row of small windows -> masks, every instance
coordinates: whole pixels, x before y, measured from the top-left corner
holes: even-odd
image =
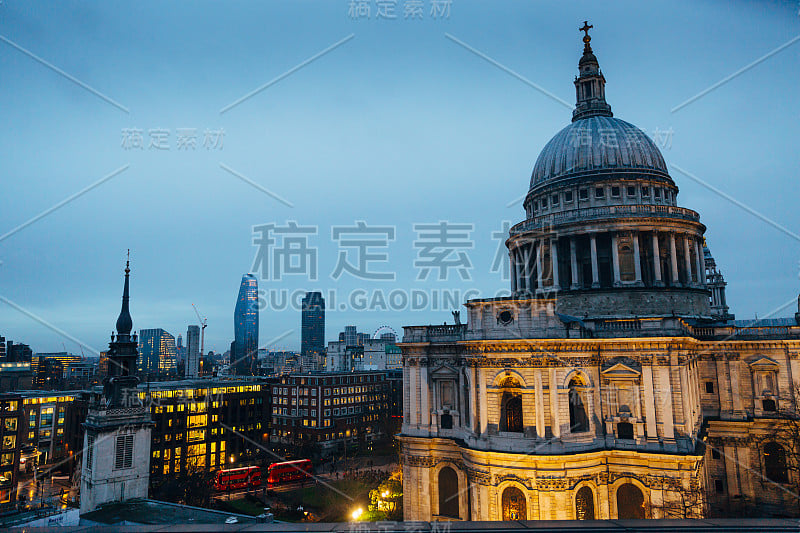
[[[670,190],[665,188],[652,188],[648,186],[624,186],[627,197],[637,197],[637,189],[640,189],[642,198],[650,198],[651,192],[655,200],[661,200],[663,196],[664,201],[669,202],[671,198],[672,194]],[[557,193],[542,198],[533,204],[534,212],[539,207],[546,210],[548,206],[556,207],[560,205],[563,195],[563,203],[567,204],[573,202],[573,191],[565,191],[562,193]],[[595,187],[593,196],[597,199],[605,199],[607,192],[607,187]],[[610,186],[610,198],[621,198],[623,187],[619,186]],[[586,188],[578,189],[578,200],[585,201],[589,199],[590,189]]]
[[[332,390],[334,395],[342,395],[366,392],[369,391],[384,390],[388,390],[388,384],[377,384],[379,385],[336,388],[332,389],[328,388],[324,388],[324,396],[330,396]],[[294,395],[296,391],[295,387],[290,388],[286,387],[273,387],[273,395]],[[317,396],[317,389],[299,388],[299,395],[303,396],[308,395],[310,390],[311,396]]]

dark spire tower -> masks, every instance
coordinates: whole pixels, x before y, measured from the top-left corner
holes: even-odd
[[[139,398],[135,394],[139,380],[136,375],[138,352],[138,340],[136,335],[131,335],[133,325],[129,307],[130,296],[129,291],[130,263],[129,258],[126,263],[121,312],[116,322],[116,337],[112,334],[108,352],[108,375],[104,381],[103,400],[107,407],[130,407],[131,400]]]
[[[102,395],[91,403],[86,417],[81,475],[81,493],[80,514],[87,513],[106,503],[134,498],[146,498],[148,494],[150,453],[152,420],[149,407],[140,400],[138,388],[139,380],[136,375],[138,352],[137,335],[131,335],[133,324],[129,307],[129,289],[130,266],[129,257],[125,269],[125,276],[121,310],[116,323],[116,336],[112,334],[108,352],[108,374],[104,381]]]

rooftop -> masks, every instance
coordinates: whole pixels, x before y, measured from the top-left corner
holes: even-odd
[[[700,519],[696,520],[605,520],[583,521],[545,521],[471,522],[374,522],[340,523],[283,523],[257,524],[251,523],[202,525],[199,521],[192,524],[171,524],[166,528],[164,523],[148,526],[118,526],[104,527],[103,531],[134,532],[140,533],[168,531],[173,532],[191,531],[196,532],[332,532],[385,533],[431,532],[450,533],[488,531],[499,532],[528,530],[542,532],[563,533],[586,532],[619,533],[632,531],[649,532],[671,532],[675,531],[694,532],[796,532],[800,530],[800,521],[788,519]],[[66,533],[96,531],[87,525],[75,527],[62,527],[57,530]],[[38,531],[29,528],[25,531]]]
[[[164,525],[225,524],[230,517],[235,517],[239,524],[252,524],[256,522],[254,517],[243,515],[146,499],[136,499],[104,505],[95,511],[82,515],[80,525],[119,525],[123,526],[140,525]],[[152,531],[160,530],[155,527]]]

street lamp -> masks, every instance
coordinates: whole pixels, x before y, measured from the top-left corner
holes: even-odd
[[[353,511],[351,517],[352,515],[353,520],[358,520],[359,518],[363,513],[363,508],[358,508]]]

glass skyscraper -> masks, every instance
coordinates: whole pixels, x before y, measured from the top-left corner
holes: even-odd
[[[177,350],[174,336],[159,327],[152,329],[143,329],[139,331],[139,352],[138,369],[141,374],[175,374],[177,371]]]
[[[310,363],[314,366],[321,365],[325,346],[325,302],[321,292],[307,292],[302,301],[301,346],[301,354],[304,366]]]
[[[258,301],[258,288],[256,276],[246,273],[242,278],[234,314],[234,341],[231,354],[231,365],[237,375],[254,375],[256,370],[258,343],[259,320]]]

